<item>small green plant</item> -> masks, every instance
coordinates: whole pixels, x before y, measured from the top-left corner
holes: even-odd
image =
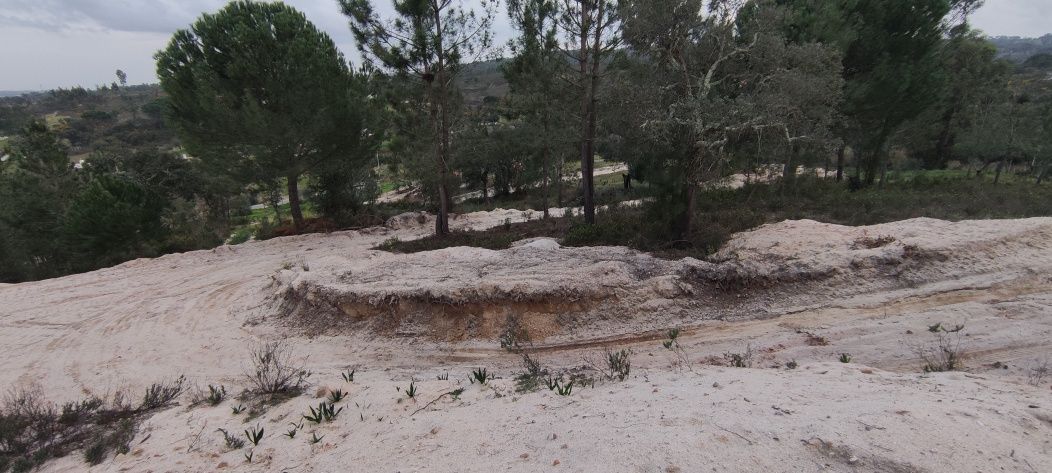
[[[672,328],[674,329],[669,329],[666,335],[667,339],[662,343],[663,347],[671,351],[675,345],[676,347],[678,344],[677,340],[680,333],[680,328]]]
[[[312,437],[308,440],[311,445],[317,444],[321,442],[323,440],[324,436],[319,437],[317,433],[318,432],[312,432]]]
[[[408,388],[404,390],[404,392],[408,398],[415,398],[417,394],[417,390],[415,386],[415,381],[411,381],[411,382]]]
[[[453,400],[459,400],[460,395],[463,394],[464,390],[463,388],[459,388],[455,390],[450,392],[449,393]]]
[[[790,370],[795,369],[799,366],[796,360],[792,360],[786,363],[786,368]]]
[[[437,380],[442,381],[446,381],[449,379],[449,375],[448,371],[444,373],[436,376]]]
[[[630,350],[624,349],[617,351],[608,350],[606,353],[606,362],[609,369],[608,378],[612,379],[615,377],[620,381],[624,381],[629,376],[631,368]]]
[[[294,439],[298,432],[298,429],[294,428],[288,430],[284,435],[291,439]]]
[[[563,396],[569,396],[572,392],[574,382],[571,380],[569,383],[563,386],[556,385],[556,391],[558,395]]]
[[[478,368],[473,370],[470,377],[469,376],[469,381],[473,384],[477,382],[480,384],[486,384],[488,380],[493,378],[489,376],[486,368]]]
[[[249,449],[248,451],[243,454],[245,459],[247,463],[252,463],[254,452],[253,450]]]
[[[847,353],[841,353],[838,358],[841,363],[850,363],[852,359],[851,355]]]
[[[310,415],[304,415],[303,418],[315,424],[319,424],[323,422],[332,422],[344,408],[342,407],[336,409],[335,405],[324,401],[319,404],[317,409],[309,405]]]
[[[928,331],[934,333],[935,333],[939,332],[942,327],[942,323],[936,323],[936,324],[928,326]]]
[[[725,353],[724,356],[729,366],[739,368],[748,368],[752,367],[753,361],[753,353],[750,346],[747,346],[745,352],[741,353]]]
[[[933,344],[929,346],[919,346],[914,348],[918,355],[924,361],[923,372],[938,372],[959,370],[962,366],[963,355],[961,346],[964,324],[956,324],[952,329],[948,329],[940,324],[939,329],[933,332],[936,336]]]
[[[341,375],[345,382],[352,383],[354,382],[355,372],[356,374],[356,369],[350,369],[340,374]]]
[[[343,391],[339,389],[335,389],[329,393],[328,397],[331,403],[335,403],[339,402],[344,399],[346,395]]]
[[[224,385],[217,386],[208,385],[209,393],[207,401],[210,405],[215,406],[223,402],[227,396],[227,392]]]
[[[254,446],[258,446],[258,445],[263,438],[264,432],[264,428],[258,425],[251,429],[247,429],[244,431],[245,435],[248,439]]]
[[[239,449],[243,447],[245,443],[242,439],[230,433],[226,429],[220,428],[216,430],[221,433],[224,437],[225,444],[228,449],[232,450]]]
[[[242,413],[245,409],[244,405],[239,404],[231,407],[232,413],[235,415]]]

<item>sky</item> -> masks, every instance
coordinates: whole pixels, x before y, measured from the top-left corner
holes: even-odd
[[[41,90],[78,85],[86,87],[108,84],[116,80],[115,71],[120,69],[127,73],[129,84],[156,83],[153,58],[155,52],[163,48],[176,30],[187,27],[203,12],[214,12],[225,4],[227,0],[0,0],[0,90]],[[973,15],[971,23],[988,34],[1035,37],[1052,32],[1052,0],[987,0],[985,6]],[[303,11],[308,19],[330,35],[348,58],[357,62],[358,55],[345,18],[339,11],[336,0],[288,0],[284,2]],[[495,14],[495,43],[502,44],[513,35],[502,6]],[[373,0],[381,12],[391,12],[389,0]],[[486,0],[463,0],[468,4],[479,4]]]

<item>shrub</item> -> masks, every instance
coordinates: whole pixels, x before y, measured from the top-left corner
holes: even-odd
[[[185,376],[180,376],[174,380],[155,383],[148,388],[140,405],[139,409],[145,411],[157,409],[171,404],[182,392],[184,388]]]
[[[250,361],[253,369],[245,375],[256,393],[272,395],[279,394],[288,394],[295,395],[302,391],[310,374],[302,365],[293,361],[293,351],[286,340],[261,343],[250,350]]]
[[[207,400],[210,405],[215,406],[221,403],[226,397],[227,393],[225,387],[221,385],[217,387],[208,384],[209,394]]]
[[[962,357],[961,342],[964,326],[960,324],[949,330],[941,324],[936,324],[939,328],[933,332],[935,339],[930,345],[915,347],[915,351],[924,363],[923,372],[939,372],[959,370],[962,366]]]
[[[746,351],[742,353],[725,353],[724,357],[728,364],[728,366],[740,368],[751,368],[753,363],[753,353],[750,346],[747,346]]]
[[[601,373],[609,380],[617,379],[622,382],[629,376],[631,368],[630,350],[624,349],[617,351],[607,349],[604,353],[604,358],[605,366],[601,366],[591,361],[588,363],[594,368]]]
[[[521,350],[524,345],[530,344],[530,338],[528,333],[521,323],[520,317],[516,315],[507,315],[505,323],[505,327],[499,337],[500,347],[514,353]]]
[[[223,435],[226,447],[230,450],[235,450],[243,447],[245,443],[242,439],[230,433],[226,429],[220,428],[216,430]]]
[[[522,364],[524,371],[515,377],[517,392],[527,392],[537,390],[540,384],[540,380],[548,374],[548,371],[541,366],[539,362],[536,361],[525,352],[522,356]]]

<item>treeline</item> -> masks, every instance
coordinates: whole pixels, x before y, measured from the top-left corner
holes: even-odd
[[[533,208],[579,204],[584,225],[598,221],[595,161],[628,164],[628,181],[646,189],[647,204],[641,215],[648,237],[682,242],[706,231],[698,196],[715,181],[733,174],[755,175],[777,168],[781,189],[794,189],[801,165],[853,189],[882,189],[893,174],[907,170],[967,169],[973,175],[989,171],[998,181],[1005,171],[1041,183],[1052,159],[1052,64],[1038,55],[1018,65],[998,58],[995,46],[967,23],[969,14],[982,3],[975,0],[507,0],[501,4],[466,2],[398,2],[392,17],[381,17],[370,0],[338,0],[366,64],[352,69],[330,39],[295,9],[284,4],[235,1],[178,32],[155,59],[163,93],[148,112],[143,105],[115,122],[152,116],[177,138],[178,147],[100,147],[77,169],[65,157],[73,140],[51,124],[32,123],[8,143],[8,157],[0,169],[0,250],[5,280],[25,280],[93,268],[134,257],[213,245],[229,236],[232,222],[246,211],[246,192],[265,194],[276,211],[286,195],[291,232],[358,225],[366,213],[383,213],[375,198],[398,182],[409,182],[420,191],[412,205],[436,212],[436,235],[449,234],[449,216],[470,191],[478,191],[478,202],[530,194]],[[506,45],[494,45],[490,29],[497,14],[508,16],[519,34]],[[98,108],[79,113],[84,124],[114,120],[113,113]],[[55,95],[52,100],[84,100],[73,91]],[[503,61],[482,61],[503,50]]]

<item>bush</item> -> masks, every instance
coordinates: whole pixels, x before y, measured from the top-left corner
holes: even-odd
[[[938,328],[933,331],[934,341],[929,345],[915,347],[915,351],[924,363],[923,372],[939,372],[959,370],[962,366],[963,356],[961,347],[964,325],[958,325],[950,330],[938,323]]]
[[[301,364],[294,362],[292,349],[287,341],[281,341],[267,342],[257,345],[251,349],[250,354],[251,371],[246,375],[254,392],[258,394],[274,395],[279,394],[297,394],[302,391],[310,374]]]

